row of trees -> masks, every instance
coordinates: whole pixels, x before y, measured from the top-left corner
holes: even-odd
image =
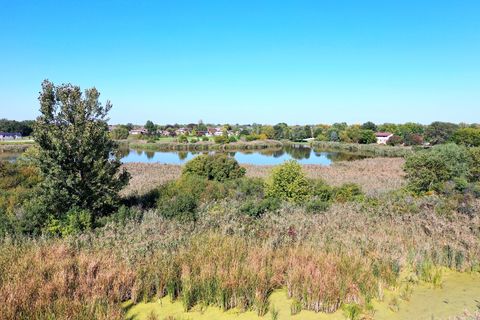
[[[311,138],[321,141],[327,141],[353,143],[367,144],[376,142],[375,132],[387,132],[395,135],[388,143],[392,145],[420,145],[427,142],[434,145],[450,142],[468,146],[480,146],[480,124],[457,124],[445,122],[434,122],[429,125],[410,122],[403,124],[384,123],[378,125],[372,122],[350,125],[346,123],[335,123],[331,125],[319,124],[320,125],[291,126],[286,123],[280,123],[273,125],[250,124],[242,125],[237,124],[231,125],[205,124],[201,121],[197,124],[192,123],[184,126],[178,124],[172,125],[160,125],[148,120],[144,127],[150,135],[155,135],[158,130],[169,130],[173,132],[180,127],[189,128],[194,136],[197,131],[204,131],[209,127],[221,127],[236,133],[238,137],[245,136],[248,140],[267,139],[300,141]],[[118,127],[115,131],[114,138],[126,136],[133,126],[131,124]]]
[[[16,120],[0,119],[0,132],[18,132],[22,134],[22,136],[30,136],[33,130],[33,126],[34,122],[33,120],[17,121]]]

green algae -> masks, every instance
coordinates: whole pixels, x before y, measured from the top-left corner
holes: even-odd
[[[415,285],[405,294],[405,286],[401,285],[398,289],[391,291],[386,290],[382,301],[374,301],[372,305],[374,309],[373,319],[377,320],[390,319],[394,320],[401,319],[447,319],[461,314],[466,310],[473,312],[477,309],[480,303],[480,273],[462,273],[444,270],[441,287],[435,288],[432,284],[422,283]],[[195,306],[190,312],[185,312],[181,301],[172,302],[166,297],[155,302],[132,305],[127,303],[125,307],[127,311],[127,319],[134,320],[147,320],[152,313],[160,320],[167,318],[199,320],[208,319],[237,320],[272,319],[271,311],[263,317],[259,317],[255,311],[249,311],[245,312],[235,309],[224,312],[220,308]],[[270,309],[279,313],[276,319],[335,320],[345,319],[344,311],[340,310],[333,314],[316,313],[309,311],[302,311],[295,316],[291,316],[291,307],[293,300],[287,298],[286,290],[277,290],[270,296]]]

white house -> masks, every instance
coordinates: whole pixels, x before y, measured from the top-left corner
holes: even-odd
[[[14,133],[8,132],[0,132],[0,140],[13,140],[22,138],[22,134],[17,132],[12,132]]]
[[[134,135],[141,135],[146,134],[149,132],[144,128],[138,128],[140,129],[136,129],[130,130],[129,134]]]
[[[386,144],[389,139],[393,136],[393,134],[388,132],[376,132],[375,135],[377,140],[377,144]]]

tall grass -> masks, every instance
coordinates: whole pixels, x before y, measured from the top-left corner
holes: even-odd
[[[57,243],[44,244],[40,243],[31,243],[27,244],[6,244],[0,247],[0,314],[2,319],[123,319],[123,313],[120,303],[129,298],[129,292],[134,280],[134,272],[106,252],[94,252],[79,251],[69,248],[65,244]]]
[[[141,142],[129,143],[129,147],[133,149],[143,150],[162,151],[225,151],[229,150],[233,151],[238,150],[247,150],[270,149],[279,149],[284,146],[284,142],[273,140],[257,140],[259,141],[245,142],[240,141],[226,144],[219,144],[211,142],[184,143],[172,142],[165,142],[149,143]]]
[[[316,141],[312,143],[312,147],[318,149],[334,151],[346,151],[351,153],[355,153],[368,156],[381,157],[404,157],[413,153],[413,149],[410,147],[398,147],[382,145],[372,144],[359,144],[351,143],[329,142]]]

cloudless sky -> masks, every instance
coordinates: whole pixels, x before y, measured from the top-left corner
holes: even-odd
[[[378,123],[415,121],[429,123],[435,120],[458,122],[480,122],[480,0],[474,0],[361,0],[237,0],[190,0],[128,1],[114,0],[66,1],[0,0],[0,118],[33,119],[38,115],[38,94],[42,80],[47,78],[58,84],[69,82],[85,88],[95,86],[101,91],[101,101],[111,100],[114,106],[111,112],[111,123],[144,123],[149,119],[157,123],[186,123],[200,120],[217,123],[270,123],[285,122],[292,124],[347,122],[359,123],[371,120]]]

